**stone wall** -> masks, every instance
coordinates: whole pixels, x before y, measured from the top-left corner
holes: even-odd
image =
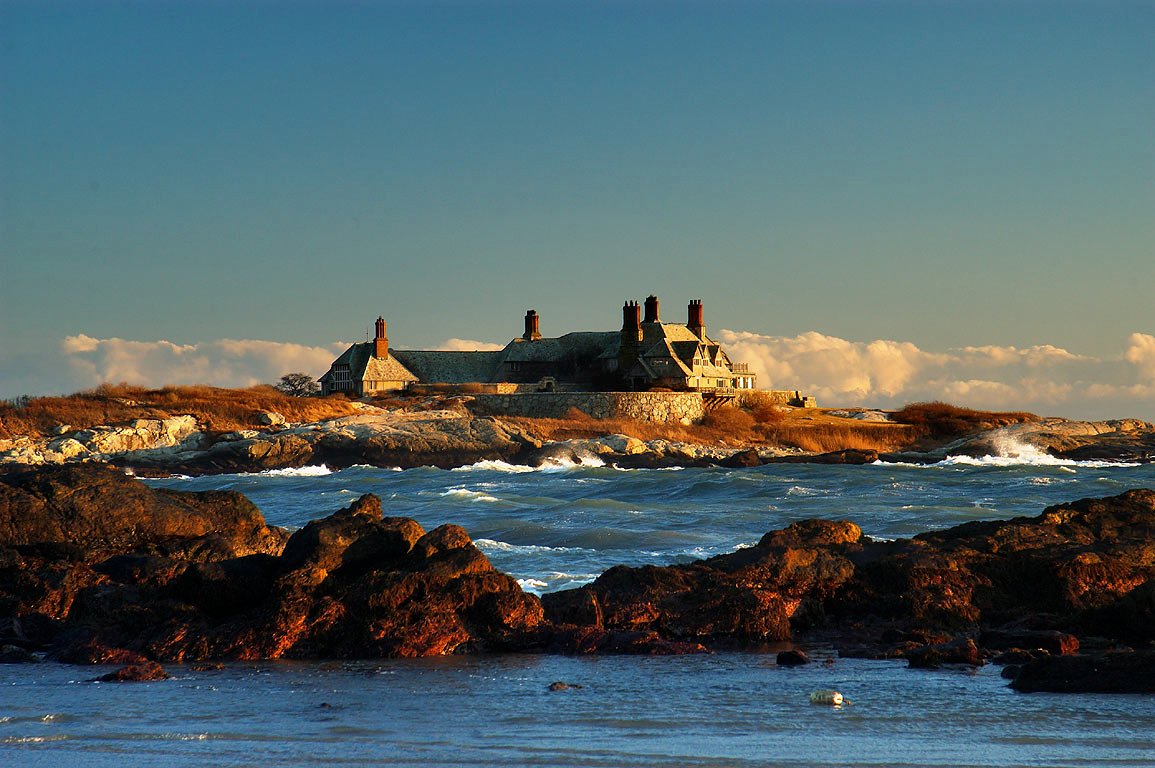
[[[627,418],[651,422],[673,422],[690,423],[699,421],[706,415],[702,395],[693,392],[558,392],[554,393],[523,393],[508,395],[478,394],[474,396],[474,403],[477,410],[486,414],[543,418],[561,418],[571,409],[576,409],[596,419]]]

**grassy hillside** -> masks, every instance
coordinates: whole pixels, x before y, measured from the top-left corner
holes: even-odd
[[[38,437],[50,434],[58,425],[68,425],[74,429],[114,424],[145,418],[153,419],[185,414],[194,415],[205,428],[211,431],[223,432],[260,426],[258,415],[264,411],[274,411],[294,422],[312,421],[354,413],[355,409],[350,401],[342,397],[320,398],[289,397],[270,386],[258,386],[246,389],[228,389],[204,386],[188,386],[153,389],[123,385],[103,385],[95,389],[66,396],[33,398],[19,403],[0,402],[0,439],[22,436]]]

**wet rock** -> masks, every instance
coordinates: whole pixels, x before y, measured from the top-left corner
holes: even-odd
[[[37,663],[41,660],[39,656],[23,647],[9,644],[0,646],[0,664],[14,664]]]
[[[779,652],[776,657],[776,664],[779,666],[800,666],[810,663],[810,659],[806,653],[797,649],[790,650]]]
[[[605,630],[656,631],[669,640],[704,642],[711,640],[747,644],[790,639],[792,616],[806,617],[819,607],[818,601],[854,573],[847,551],[857,548],[862,531],[849,522],[805,521],[767,535],[754,547],[685,566],[631,568],[617,565],[583,588],[547,594],[542,598],[548,620],[558,624],[589,624]]]
[[[807,463],[837,465],[858,465],[876,463],[879,459],[879,453],[873,450],[845,449],[819,454],[810,454],[794,456],[782,456],[768,459],[768,463]]]
[[[1080,647],[1079,639],[1072,634],[1057,631],[1003,630],[988,630],[981,633],[978,640],[979,646],[985,651],[1004,651],[1012,649],[1039,649],[1050,655],[1067,655],[1077,653]]]
[[[979,650],[974,641],[968,637],[942,644],[921,646],[906,653],[909,666],[913,668],[936,668],[946,665],[964,665],[976,667],[981,666],[985,663]]]
[[[664,656],[709,653],[708,649],[700,643],[668,640],[655,631],[630,631],[620,630],[610,631],[588,626],[581,627],[567,626],[546,630],[549,637],[546,647],[550,652],[571,655],[603,654]]]
[[[543,620],[539,599],[523,592],[511,576],[497,572],[460,527],[447,524],[427,533],[413,520],[384,517],[377,497],[365,496],[330,517],[311,522],[291,536],[266,525],[257,510],[240,495],[227,493],[185,494],[154,490],[109,468],[75,466],[0,477],[0,607],[0,628],[25,648],[24,627],[43,629],[40,641],[54,646],[58,659],[78,663],[138,663],[147,659],[172,661],[243,658],[416,656],[521,647]]]
[[[1095,693],[1155,693],[1155,651],[1144,651],[1107,653],[1094,655],[1048,656],[1022,665],[1011,684],[1012,688],[1024,692]]]
[[[761,466],[764,462],[757,450],[753,448],[739,451],[720,461],[720,466],[731,468],[745,468]]]
[[[113,672],[95,678],[92,682],[142,682],[166,680],[170,677],[160,664],[149,661],[123,667]]]
[[[556,692],[570,690],[579,690],[583,688],[581,684],[568,683],[561,681],[555,681],[549,685],[547,689],[551,692]]]

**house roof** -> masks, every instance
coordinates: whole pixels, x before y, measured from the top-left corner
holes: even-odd
[[[403,350],[391,350],[391,356],[397,359],[421,381],[427,382],[454,383],[489,382],[493,380],[501,361],[502,351],[468,352],[452,351]]]
[[[329,381],[333,367],[348,366],[351,378],[358,381],[370,380],[381,381],[417,381],[418,377],[392,356],[384,359],[374,357],[375,342],[354,343],[332,363],[330,370],[321,377],[321,381]]]
[[[502,362],[553,362],[569,359],[595,359],[602,355],[608,346],[618,344],[620,335],[618,331],[610,332],[573,332],[554,338],[542,338],[532,341],[527,341],[521,338],[512,340],[502,351]]]

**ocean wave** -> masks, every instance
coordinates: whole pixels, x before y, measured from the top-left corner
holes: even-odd
[[[983,467],[1002,467],[1039,466],[1063,468],[1079,468],[1136,467],[1142,464],[1131,462],[1092,460],[1076,460],[1059,458],[1034,449],[1034,451],[1016,455],[986,455],[981,457],[963,456],[949,456],[937,463],[925,466],[936,467],[968,466]]]
[[[470,465],[458,467],[449,470],[455,472],[489,471],[511,473],[524,473],[536,471],[536,468],[526,465],[511,464],[501,460],[482,460]]]
[[[795,485],[790,487],[785,494],[787,497],[794,496],[808,496],[829,495],[831,491],[823,489],[819,489]]]
[[[475,539],[474,544],[484,552],[486,550],[524,554],[555,552],[582,552],[591,550],[575,547],[554,547],[543,545],[518,545],[496,540],[484,539]]]
[[[457,467],[451,470],[455,472],[488,471],[518,474],[534,472],[549,473],[563,472],[576,469],[605,467],[604,461],[596,456],[591,455],[583,457],[579,457],[577,461],[567,458],[549,458],[543,464],[536,466],[513,464],[500,460],[483,460],[467,466]]]
[[[238,476],[245,477],[311,477],[326,476],[332,474],[332,470],[323,465],[292,468],[275,469],[252,473],[238,473]]]
[[[452,488],[441,493],[440,496],[445,497],[451,497],[467,499],[476,502],[485,502],[490,503],[499,502],[500,499],[482,492],[470,490],[465,488]]]

